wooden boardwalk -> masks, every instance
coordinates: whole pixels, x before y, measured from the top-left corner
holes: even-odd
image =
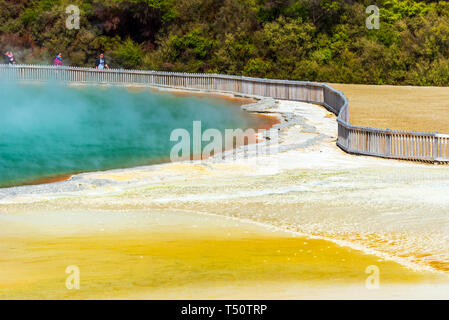
[[[101,71],[89,68],[41,66],[35,65],[0,65],[0,80],[13,81],[53,81],[59,83],[84,83],[118,85],[138,85],[157,86],[182,89],[232,93],[238,95],[261,97],[271,97],[277,99],[299,101],[322,105],[338,116],[338,136],[337,145],[345,151],[350,153],[388,158],[432,162],[449,162],[449,134],[441,134],[434,132],[420,132],[379,129],[354,125],[349,122],[349,106],[348,101],[344,94],[326,84],[300,81],[277,80],[213,74],[200,74],[151,71],[110,69]]]

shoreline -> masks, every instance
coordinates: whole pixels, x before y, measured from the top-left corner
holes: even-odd
[[[125,86],[129,90],[146,90],[161,92],[167,91],[171,94],[181,96],[205,96],[216,97],[229,102],[237,107],[244,109],[246,105],[256,105],[264,99],[249,98],[223,93],[217,93],[211,92],[203,93],[194,91],[173,89],[167,88],[141,86]],[[169,158],[166,159],[143,165],[127,167],[121,167],[112,169],[85,171],[60,174],[31,179],[18,184],[5,187],[0,187],[0,190],[4,189],[27,186],[41,185],[67,181],[73,177],[82,174],[96,172],[106,172],[112,170],[121,170],[132,169],[149,166],[162,164],[171,162]],[[281,123],[280,117],[275,115],[248,111],[249,115],[254,115],[258,120],[257,126],[253,129],[257,131],[260,130],[268,130]],[[224,149],[221,154],[235,149],[241,146],[237,146],[234,148],[228,149]],[[257,136],[254,138],[255,144],[260,141]],[[84,86],[84,84],[70,84],[73,86]],[[196,158],[190,160],[204,160],[207,158],[197,159]],[[244,145],[251,143],[245,140]],[[187,159],[182,161],[188,161]]]

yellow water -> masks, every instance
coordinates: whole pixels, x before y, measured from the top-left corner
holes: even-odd
[[[0,229],[0,299],[80,299],[149,298],[156,299],[173,298],[177,299],[234,298],[279,298],[324,297],[331,292],[342,297],[353,297],[376,294],[388,296],[392,285],[409,286],[441,282],[441,277],[431,273],[411,271],[396,263],[383,260],[351,249],[340,247],[327,241],[310,239],[256,225],[218,217],[177,212],[151,210],[130,212],[54,212],[2,215],[2,225]],[[366,288],[365,283],[368,276],[364,271],[373,264],[380,269],[380,289],[374,292]],[[80,269],[80,290],[70,290],[66,289],[66,268],[73,265]]]

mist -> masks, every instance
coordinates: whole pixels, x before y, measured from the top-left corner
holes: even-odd
[[[222,131],[228,128],[247,128],[254,124],[256,120],[223,99],[188,95],[179,95],[157,92],[146,89],[132,89],[96,86],[64,86],[56,83],[42,84],[26,84],[10,83],[2,81],[0,85],[0,187],[6,187],[37,182],[42,179],[82,172],[139,166],[168,161],[171,147],[175,144],[170,141],[170,132],[178,127],[191,131],[193,121],[202,121],[204,130],[213,127]]]

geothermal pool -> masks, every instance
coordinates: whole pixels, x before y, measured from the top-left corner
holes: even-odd
[[[74,173],[140,166],[168,161],[171,149],[177,142],[170,142],[170,133],[177,128],[183,128],[192,133],[192,121],[201,121],[203,130],[215,128],[223,132],[225,128],[234,129],[238,128],[245,129],[260,126],[260,117],[246,113],[237,106],[243,103],[210,96],[182,95],[145,89],[90,86],[69,87],[52,84],[47,85],[13,84],[2,83],[0,87],[0,187],[5,187],[51,181]]]

